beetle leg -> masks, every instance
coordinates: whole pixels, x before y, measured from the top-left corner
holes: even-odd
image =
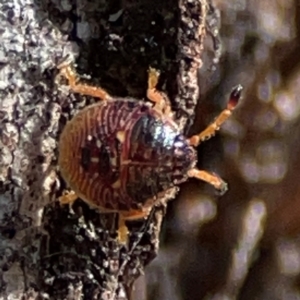
[[[65,205],[67,204],[72,205],[73,203],[78,197],[76,193],[72,191],[73,192],[66,193],[68,194],[63,195],[60,197],[59,198],[60,205]]]
[[[199,134],[197,134],[189,138],[188,140],[191,146],[197,147],[200,143],[211,138],[211,137],[215,135],[215,134],[220,128],[223,123],[229,118],[232,113],[231,110],[227,109],[226,109],[221,112],[221,113],[216,119],[213,123],[212,123],[204,130]]]
[[[58,78],[63,77],[68,80],[68,84],[73,92],[81,94],[98,98],[102,100],[108,100],[112,98],[106,91],[99,87],[93,86],[88,85],[83,83],[80,83],[78,77],[76,73],[71,67],[71,66],[66,64],[62,64],[57,68],[61,70],[57,76]]]
[[[122,244],[127,245],[128,243],[128,236],[129,232],[125,222],[127,220],[137,220],[145,218],[149,213],[149,211],[142,211],[135,210],[124,213],[119,213],[118,230],[118,241]]]
[[[217,189],[219,190],[221,195],[225,193],[227,190],[227,183],[221,179],[218,175],[209,173],[209,172],[201,170],[196,169],[192,169],[188,171],[188,176],[191,177],[196,178],[200,180],[204,181],[212,185]]]
[[[156,88],[158,81],[160,73],[159,71],[155,69],[150,67],[148,73],[148,84],[147,95],[148,99],[152,101],[155,105],[154,107],[159,111],[163,112],[163,113],[168,115],[171,114],[171,109],[170,102],[166,94],[162,92],[157,90]]]
[[[191,146],[197,147],[201,142],[206,140],[212,137],[220,128],[223,123],[232,115],[232,111],[234,110],[238,103],[241,97],[241,93],[243,88],[240,84],[234,88],[233,89],[230,95],[227,105],[226,109],[223,110],[215,120],[214,122],[209,125],[206,129],[199,134],[193,136],[188,139],[189,142]]]
[[[118,225],[118,242],[119,240],[120,244],[127,245],[128,243],[128,236],[129,232],[125,222],[125,219],[122,214],[119,214]]]

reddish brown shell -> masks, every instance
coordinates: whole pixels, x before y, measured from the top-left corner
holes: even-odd
[[[186,172],[196,164],[196,157],[194,149],[188,145],[186,139],[182,135],[173,120],[160,113],[146,103],[131,99],[124,99],[120,98],[107,101],[101,101],[82,110],[66,125],[61,135],[59,146],[59,165],[63,177],[77,195],[90,204],[108,211],[122,211],[139,210],[144,207],[153,205],[154,200],[158,194],[187,179]]]

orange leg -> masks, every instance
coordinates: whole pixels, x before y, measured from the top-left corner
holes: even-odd
[[[197,147],[200,143],[201,142],[206,140],[212,137],[220,128],[223,123],[231,116],[232,112],[235,108],[236,107],[241,96],[242,89],[242,85],[239,85],[233,89],[230,95],[228,103],[226,109],[223,110],[215,120],[212,124],[211,124],[203,131],[199,134],[193,136],[188,139],[189,142],[191,146]]]
[[[78,197],[76,193],[72,191],[73,192],[66,193],[68,194],[63,195],[60,197],[59,198],[60,205],[65,205],[67,204],[72,205]]]
[[[122,212],[123,213],[119,213],[118,230],[118,241],[122,244],[127,245],[128,243],[128,236],[129,232],[125,222],[127,220],[137,220],[145,218],[149,213],[149,211],[129,211],[128,213]]]
[[[69,85],[71,90],[76,93],[80,94],[94,97],[99,98],[102,100],[108,100],[112,98],[108,93],[101,88],[99,87],[91,86],[79,82],[76,72],[70,67],[71,66],[66,64],[62,64],[58,67],[60,70],[58,77],[63,77],[67,79]]]
[[[158,81],[160,73],[155,69],[150,67],[148,73],[148,84],[147,95],[148,99],[152,101],[155,105],[154,107],[159,111],[163,112],[165,114],[170,114],[171,112],[170,102],[166,94],[157,90],[156,88]]]
[[[196,178],[200,180],[204,181],[212,185],[217,189],[219,190],[221,194],[224,194],[227,190],[227,183],[220,178],[220,177],[215,174],[210,174],[209,172],[201,170],[196,169],[192,169],[188,171],[188,176],[191,177]]]
[[[131,220],[137,220],[142,219],[148,216],[149,214],[149,210],[142,211],[134,210],[132,211],[119,213],[118,228],[118,240],[121,244],[126,245],[128,244],[128,236],[129,232],[125,222],[126,222],[126,220],[130,221]],[[76,193],[72,191],[60,197],[59,198],[60,205],[72,205],[74,202],[78,197]],[[102,211],[102,213],[107,213],[104,211]],[[113,211],[109,212],[110,213]]]

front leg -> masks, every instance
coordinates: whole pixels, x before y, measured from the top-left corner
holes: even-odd
[[[147,95],[148,99],[152,101],[155,105],[154,106],[155,109],[162,112],[167,115],[171,116],[172,114],[170,104],[170,102],[166,94],[162,92],[157,90],[156,88],[160,74],[159,71],[153,68],[149,68],[148,75],[148,84]]]
[[[71,90],[76,93],[78,93],[84,95],[95,97],[105,101],[108,100],[112,99],[112,98],[106,91],[99,87],[93,86],[88,85],[84,83],[80,83],[80,82],[76,73],[71,67],[70,65],[66,64],[62,64],[57,68],[61,70],[57,76],[57,78],[63,77],[67,80]]]
[[[196,147],[203,141],[207,140],[215,134],[220,128],[225,121],[231,116],[232,112],[236,107],[241,97],[242,87],[243,86],[239,85],[233,89],[230,95],[228,103],[226,109],[223,110],[215,120],[215,121],[208,126],[205,130],[193,136],[188,139],[190,145]]]
[[[214,174],[210,174],[209,172],[203,170],[199,170],[195,168],[188,171],[188,176],[191,177],[201,180],[208,183],[212,185],[218,190],[219,190],[221,195],[223,195],[227,190],[227,183],[221,179],[218,175]]]

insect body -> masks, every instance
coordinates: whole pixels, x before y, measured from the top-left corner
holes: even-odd
[[[67,203],[73,201],[78,196],[92,206],[98,208],[103,212],[119,212],[120,227],[119,231],[121,243],[126,241],[127,231],[124,220],[145,218],[159,198],[175,186],[185,181],[190,177],[195,177],[210,183],[222,191],[226,191],[226,183],[217,176],[195,168],[196,162],[196,153],[194,147],[198,146],[200,142],[212,136],[224,121],[230,116],[238,101],[242,90],[241,86],[236,87],[231,94],[227,107],[211,125],[201,133],[190,138],[183,136],[173,119],[167,96],[155,89],[159,74],[156,70],[150,68],[149,74],[147,96],[154,104],[126,98],[113,98],[100,88],[86,85],[78,82],[75,74],[69,66],[62,66],[60,76],[64,76],[68,81],[71,89],[75,92],[100,98],[102,101],[87,107],[78,113],[65,127],[60,137],[59,150],[59,165],[63,177],[75,193],[61,197],[61,203]]]

